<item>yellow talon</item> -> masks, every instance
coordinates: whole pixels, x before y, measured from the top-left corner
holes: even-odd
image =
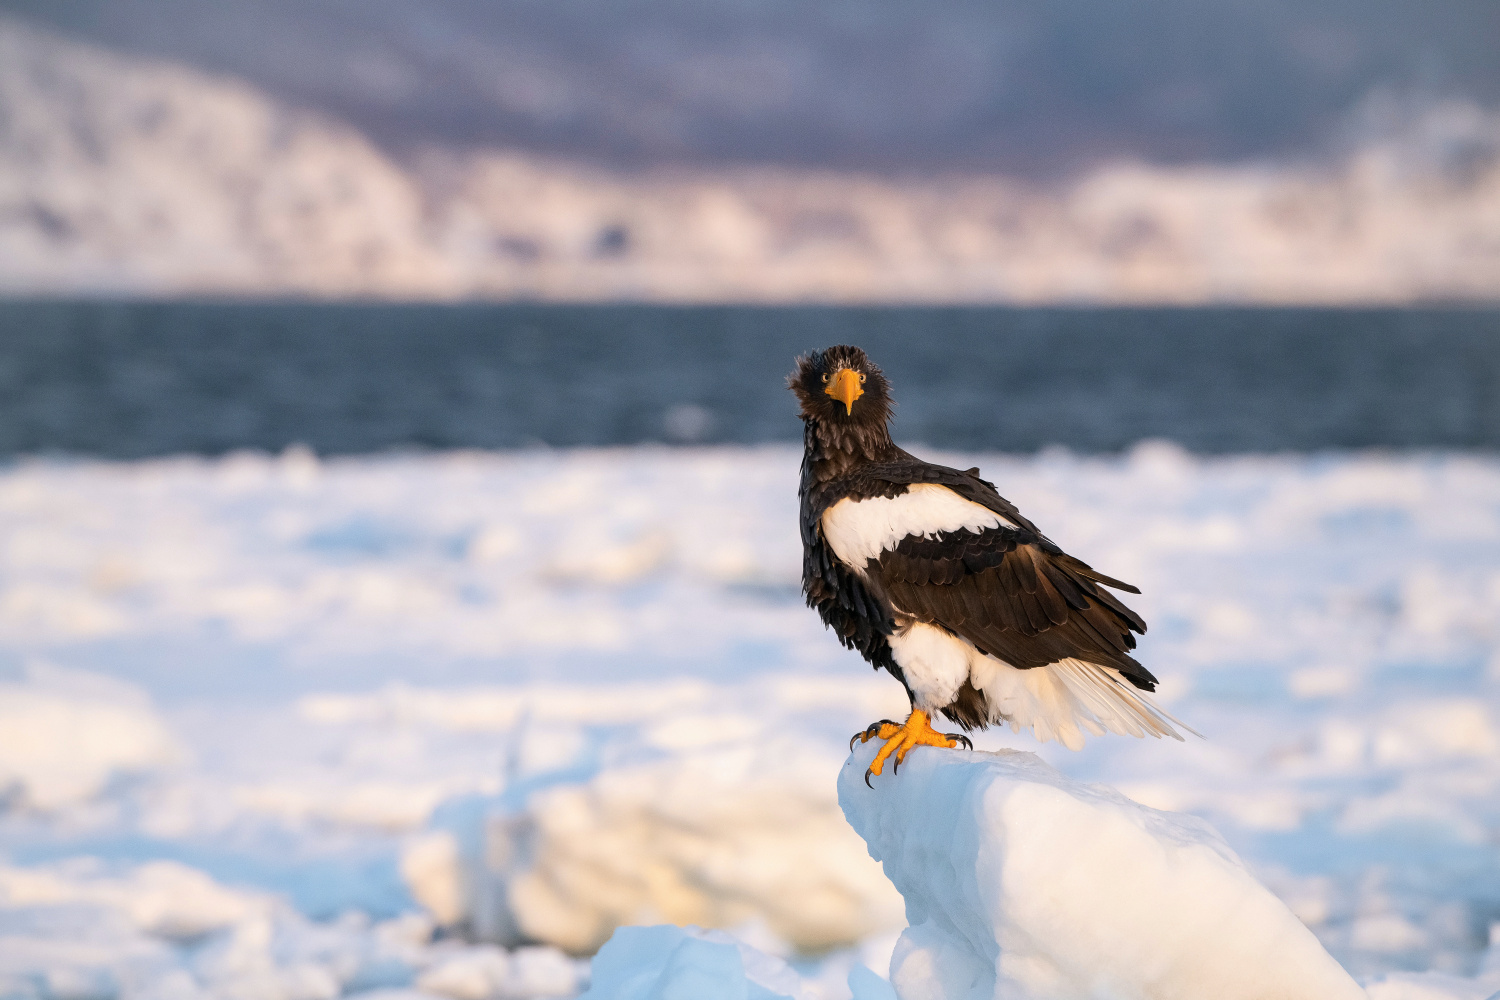
[[[907,753],[914,747],[923,745],[950,748],[958,747],[960,737],[950,737],[936,731],[931,727],[927,713],[919,709],[913,709],[904,724],[899,726],[889,722],[882,722],[859,734],[860,741],[864,742],[877,737],[886,741],[865,774],[868,785],[870,775],[881,775],[886,760],[894,753],[897,769],[904,760]]]

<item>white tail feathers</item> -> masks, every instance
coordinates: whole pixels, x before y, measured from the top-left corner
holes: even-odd
[[[1024,671],[982,654],[971,661],[971,681],[986,697],[992,721],[1009,723],[1013,731],[1030,728],[1039,741],[1057,740],[1072,750],[1082,749],[1085,731],[1098,736],[1108,731],[1130,736],[1183,739],[1174,725],[1194,735],[1201,735],[1153,703],[1147,694],[1134,688],[1113,668],[1071,658]]]
[[[1140,737],[1148,735],[1159,738],[1165,736],[1181,741],[1183,737],[1173,728],[1174,724],[1196,736],[1201,735],[1156,705],[1146,693],[1134,687],[1116,669],[1076,659],[1066,659],[1048,665],[1042,669],[1053,672],[1067,685],[1074,696],[1108,731]]]

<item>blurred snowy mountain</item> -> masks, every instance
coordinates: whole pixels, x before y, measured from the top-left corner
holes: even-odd
[[[421,142],[395,152],[344,121],[271,96],[249,83],[175,63],[106,51],[10,19],[0,22],[0,291],[8,294],[293,295],[399,298],[523,297],[547,300],[798,301],[1397,302],[1494,298],[1500,279],[1500,117],[1464,99],[1369,98],[1345,124],[1343,151],[1332,158],[1166,167],[1111,157],[1053,185],[980,171],[877,176],[822,167],[702,165],[629,169],[517,151]]]
[[[1436,0],[1419,6],[1366,0],[1139,0],[1110,4],[936,0],[917,5],[891,0],[575,0],[566,4],[539,0],[243,0],[228,5],[173,0],[0,0],[0,8],[121,51],[178,61],[242,79],[285,101],[348,121],[385,148],[405,151],[426,145],[521,148],[618,165],[774,164],[887,172],[969,170],[1046,177],[1123,157],[1158,163],[1222,162],[1293,155],[1320,148],[1364,98],[1378,90],[1474,100],[1493,109],[1500,100],[1500,9],[1482,0]]]

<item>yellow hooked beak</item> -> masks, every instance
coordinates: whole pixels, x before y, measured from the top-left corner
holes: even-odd
[[[843,403],[846,407],[846,415],[852,415],[852,405],[864,392],[860,385],[862,377],[851,369],[844,368],[838,371],[825,390],[826,394]]]

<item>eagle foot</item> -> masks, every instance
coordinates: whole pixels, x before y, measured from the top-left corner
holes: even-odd
[[[900,726],[891,720],[885,719],[871,724],[867,729],[857,733],[849,739],[849,748],[852,753],[856,741],[864,743],[877,736],[883,739],[888,739],[894,732],[899,731]]]
[[[882,720],[856,736],[863,743],[876,736],[886,741],[865,773],[865,783],[872,788],[870,781],[871,775],[881,775],[886,760],[894,755],[893,774],[897,772],[906,755],[913,747],[926,745],[947,748],[956,748],[961,742],[972,749],[972,743],[968,738],[959,734],[940,734],[931,727],[927,713],[919,709],[914,709],[903,724],[898,726],[888,720]]]

